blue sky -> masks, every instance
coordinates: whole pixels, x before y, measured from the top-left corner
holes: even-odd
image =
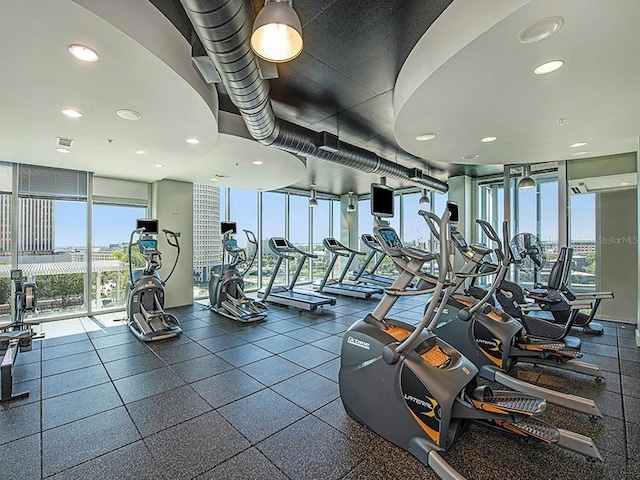
[[[145,208],[94,205],[94,245],[101,246],[128,241],[130,233],[135,227],[135,219],[145,216]],[[55,201],[55,229],[56,247],[86,246],[86,203],[78,202]],[[231,220],[238,223],[238,242],[244,244],[243,228],[250,229],[257,235],[257,192],[245,190],[231,189]],[[571,223],[572,239],[579,240],[595,238],[595,195],[571,196]],[[285,203],[283,195],[265,191],[263,195],[263,238],[285,235]],[[543,213],[541,232],[542,240],[557,240],[557,195],[555,182],[541,186],[541,209]],[[404,240],[427,239],[428,231],[425,222],[416,212],[424,206],[418,204],[419,194],[405,196]],[[308,197],[291,196],[291,215],[290,240],[294,243],[303,243],[308,240]],[[520,205],[519,212],[520,232],[536,232],[535,205],[535,189],[520,191]],[[329,210],[331,202],[320,200],[319,207],[314,209],[314,243],[318,243],[329,234]],[[360,232],[371,231],[373,225],[368,200],[358,202],[357,211]],[[339,209],[334,201],[334,236],[339,238]],[[436,195],[435,212],[442,213],[447,195]],[[391,221],[392,226],[399,229],[398,197],[396,197],[396,215]]]
[[[139,208],[99,205],[94,205],[93,216],[93,245],[98,246],[107,246],[113,243],[128,242],[131,231],[135,228],[135,220],[146,216],[146,208]],[[80,246],[86,246],[86,221],[87,207],[85,202],[55,201],[55,247]]]

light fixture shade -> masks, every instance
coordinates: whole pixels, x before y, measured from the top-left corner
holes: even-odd
[[[251,38],[251,47],[258,56],[268,61],[277,63],[290,61],[299,55],[303,48],[302,27],[298,16],[292,6],[291,0],[265,0],[265,5],[256,17]]]
[[[522,190],[523,189],[530,189],[535,187],[535,181],[531,177],[531,169],[530,165],[524,165],[523,168],[523,174],[522,172],[523,177],[518,183],[517,188]]]
[[[318,206],[318,202],[316,198],[316,193],[315,189],[311,189],[311,194],[309,202],[309,207],[314,208]],[[313,187],[315,187],[315,184],[312,184]]]
[[[517,188],[522,190],[523,189],[527,189],[534,188],[536,184],[535,185],[535,181],[532,178],[528,177],[523,177],[518,183]]]
[[[352,203],[350,203],[347,207],[347,211],[350,212],[354,212],[356,209],[354,204]]]
[[[419,204],[423,205],[426,204],[430,203],[430,200],[428,196],[428,193],[426,189],[423,189],[422,191],[422,195],[419,200]]]

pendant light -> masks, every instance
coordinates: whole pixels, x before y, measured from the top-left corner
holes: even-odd
[[[313,183],[310,185],[312,189],[311,192],[311,196],[309,202],[309,207],[314,208],[318,206],[318,202],[316,198],[316,191],[315,189],[316,185],[317,184]]]
[[[521,190],[524,189],[530,189],[535,187],[535,181],[531,177],[531,169],[530,165],[523,165],[523,175],[518,183],[517,188]]]
[[[429,204],[430,202],[428,195],[428,191],[426,189],[422,189],[422,195],[419,200],[419,204],[423,205],[425,204]]]
[[[351,191],[348,193],[349,197],[349,202],[347,208],[347,212],[353,212],[357,209],[356,208],[352,200],[352,197],[354,192]]]
[[[265,0],[265,4],[256,17],[251,38],[251,47],[258,56],[268,61],[276,63],[291,61],[302,52],[303,46],[302,29],[300,20],[294,9],[292,0]]]

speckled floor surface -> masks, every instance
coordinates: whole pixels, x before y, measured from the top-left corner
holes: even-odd
[[[21,354],[15,372],[17,387],[30,390],[30,398],[0,406],[0,479],[243,479],[435,479],[434,473],[410,456],[353,421],[345,414],[339,396],[337,381],[341,335],[357,319],[373,309],[374,301],[340,299],[337,305],[311,314],[273,307],[267,320],[257,325],[242,325],[211,313],[200,305],[173,310],[181,319],[185,333],[180,338],[147,345],[136,340],[114,314],[41,324],[47,338],[36,343],[32,352]],[[558,426],[593,437],[606,462],[596,463],[558,447],[529,446],[484,430],[470,428],[444,457],[468,479],[640,479],[640,349],[634,348],[633,325],[606,323],[605,336],[583,336],[584,360],[601,365],[607,380],[599,384],[579,375],[550,369],[522,368],[516,374],[531,381],[595,399],[605,416],[596,422],[560,407],[549,407],[543,419]],[[414,322],[419,320],[423,308],[420,300],[405,298],[394,309],[392,317]]]

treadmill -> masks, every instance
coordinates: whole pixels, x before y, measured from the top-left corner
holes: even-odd
[[[317,291],[327,293],[348,296],[355,298],[369,298],[375,294],[383,293],[383,288],[361,284],[344,282],[344,279],[356,255],[364,255],[364,253],[349,248],[339,242],[333,238],[325,238],[323,241],[324,248],[331,253],[332,257],[331,261],[323,277],[318,286]],[[344,267],[338,280],[333,279],[329,279],[338,257],[347,257],[348,259]]]
[[[280,237],[274,237],[269,239],[268,244],[269,248],[276,255],[277,260],[266,288],[258,292],[258,297],[264,301],[280,305],[293,307],[307,311],[313,311],[324,305],[336,305],[336,298],[325,296],[310,292],[303,292],[294,290],[295,284],[305,263],[308,258],[317,258],[317,256],[303,251],[292,245],[287,239]],[[289,261],[295,259],[294,254],[300,254],[301,256],[295,272],[290,281],[289,285],[275,286],[273,285],[284,258]]]
[[[370,252],[358,271],[352,271],[349,280],[360,283],[364,283],[382,286],[383,288],[391,287],[397,278],[376,274],[374,274],[386,256],[387,255],[373,235],[364,233],[361,237],[362,242],[370,249]],[[373,259],[376,253],[380,253],[378,260],[374,264],[372,270],[367,270],[367,268]]]

